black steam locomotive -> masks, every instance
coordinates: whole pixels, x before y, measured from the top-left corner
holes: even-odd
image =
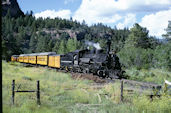
[[[61,55],[61,67],[64,68],[68,67],[67,68],[68,71],[80,72],[87,73],[92,73],[101,77],[106,78],[123,78],[123,72],[121,68],[121,65],[119,61],[119,57],[114,53],[110,51],[110,41],[107,42],[108,48],[107,46],[107,51],[105,51],[101,49],[95,49],[95,48],[91,50],[87,49],[83,50],[77,50],[73,52],[68,53],[64,55]]]

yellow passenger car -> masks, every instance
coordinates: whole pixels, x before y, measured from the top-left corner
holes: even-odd
[[[57,53],[53,52],[47,52],[45,53],[38,53],[36,54],[37,58],[37,64],[42,65],[48,65],[49,58],[47,58],[51,55],[55,55]]]
[[[25,54],[23,57],[24,60],[22,61],[25,63],[29,63],[29,58],[28,54]]]
[[[24,62],[24,54],[19,55],[19,59],[18,57],[19,60],[17,61],[22,62]]]
[[[49,60],[48,65],[50,67],[55,67],[55,56],[49,56]]]
[[[34,64],[38,63],[37,62],[37,58],[36,54],[30,54],[29,57],[29,63]]]
[[[49,60],[48,65],[49,67],[53,67],[60,68],[60,55],[51,55],[50,57],[49,55]]]
[[[18,59],[19,55],[12,55],[11,57],[11,61],[14,61],[12,62],[17,61],[18,61]]]

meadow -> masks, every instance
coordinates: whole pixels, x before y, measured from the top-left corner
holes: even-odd
[[[45,67],[25,67],[19,63],[8,62],[2,61],[2,83],[3,105],[3,113],[171,113],[171,97],[165,93],[159,98],[154,98],[152,102],[148,97],[142,94],[136,94],[130,96],[124,91],[124,100],[122,103],[120,100],[120,83],[117,82],[113,84],[107,84],[102,88],[98,89],[90,86],[94,82],[90,80],[76,79],[72,79],[70,73],[55,72],[56,70],[49,69]],[[154,82],[162,84],[164,82],[164,78],[170,80],[171,76],[171,72],[169,72],[162,70],[158,70],[152,69],[148,71],[144,70],[139,71],[134,69],[130,70],[126,70],[126,74],[131,75],[131,79],[143,81],[147,81]],[[36,100],[36,93],[16,93],[15,98],[15,103],[13,106],[11,100],[11,89],[12,89],[11,85],[13,79],[15,79],[16,85],[16,89],[21,90],[36,90],[36,81],[39,80],[40,82],[40,97],[41,105],[37,105]],[[144,76],[148,74],[150,76]],[[138,75],[139,77],[135,76]]]

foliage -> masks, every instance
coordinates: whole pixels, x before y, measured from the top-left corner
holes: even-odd
[[[63,39],[60,43],[58,51],[59,54],[66,53],[66,41],[64,40]]]
[[[133,47],[129,47],[129,50],[128,48],[124,48],[118,53],[120,60],[124,67],[125,66],[127,68],[136,67],[138,69],[144,68],[147,69],[151,67],[152,67],[152,66],[151,62],[152,64],[153,55],[153,51],[150,49],[137,48]]]
[[[136,67],[134,68],[140,69],[161,68],[166,68],[169,70],[171,69],[171,65],[170,67],[171,61],[171,57],[170,59],[171,53],[170,54],[171,47],[171,43],[169,42],[163,43],[165,42],[160,42],[160,41],[154,38],[148,36],[148,30],[145,28],[144,28],[137,24],[136,23],[132,29],[131,27],[130,33],[128,36],[128,38],[126,39],[124,47],[118,52],[119,57],[121,62],[125,68],[131,68]]]
[[[35,37],[33,36],[35,35],[32,35],[30,40],[29,45],[30,50],[29,51],[30,53],[34,53],[35,51],[35,47],[37,43],[37,41]]]
[[[166,80],[171,81],[171,72],[167,71],[169,70],[163,69],[158,69],[160,68],[153,69],[155,68],[151,69],[144,69],[138,70],[135,68],[130,68],[132,69],[128,69],[124,70],[127,72],[125,74],[129,76],[130,77],[129,79],[141,81],[150,82],[156,83],[163,84],[164,81]]]
[[[157,47],[154,52],[154,56],[153,61],[154,66],[158,68],[168,68],[166,69],[171,70],[171,42],[169,42],[160,46],[157,46]]]
[[[77,43],[78,43],[76,38],[72,39],[73,38],[69,39],[68,39],[67,43],[67,47],[66,48],[68,52],[71,52],[77,49],[78,45],[77,47]]]
[[[171,41],[171,21],[168,21],[168,26],[166,30],[167,33],[162,35],[169,41]]]
[[[130,46],[145,48],[143,49],[149,48],[150,43],[148,39],[148,30],[147,29],[142,27],[138,24],[136,24],[138,23],[134,24],[133,28],[131,28],[130,33],[126,41],[125,47],[127,48],[132,47]]]
[[[34,12],[30,12],[30,14],[28,14],[23,17],[13,18],[8,15],[4,17],[2,17],[2,46],[3,51],[2,58],[8,60],[10,60],[10,55],[15,54],[32,53],[37,52],[54,51],[61,54],[68,52],[73,51],[76,49],[83,49],[85,46],[84,41],[87,40],[98,42],[100,41],[103,46],[102,47],[102,48],[106,48],[105,43],[109,37],[113,36],[113,43],[115,44],[120,41],[121,46],[116,46],[118,47],[113,46],[113,48],[121,49],[123,47],[124,41],[128,35],[129,31],[128,29],[121,30],[113,29],[102,24],[99,24],[88,27],[84,22],[81,24],[78,22],[71,19],[70,20],[58,18],[52,19],[49,18],[45,19],[41,18],[35,19],[35,17],[31,15]]]

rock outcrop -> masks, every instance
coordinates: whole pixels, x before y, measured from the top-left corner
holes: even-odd
[[[21,10],[18,4],[17,0],[2,0],[2,16],[4,16],[8,13],[8,9],[10,12],[9,12],[11,16],[11,17],[15,17],[24,16],[24,14]]]

